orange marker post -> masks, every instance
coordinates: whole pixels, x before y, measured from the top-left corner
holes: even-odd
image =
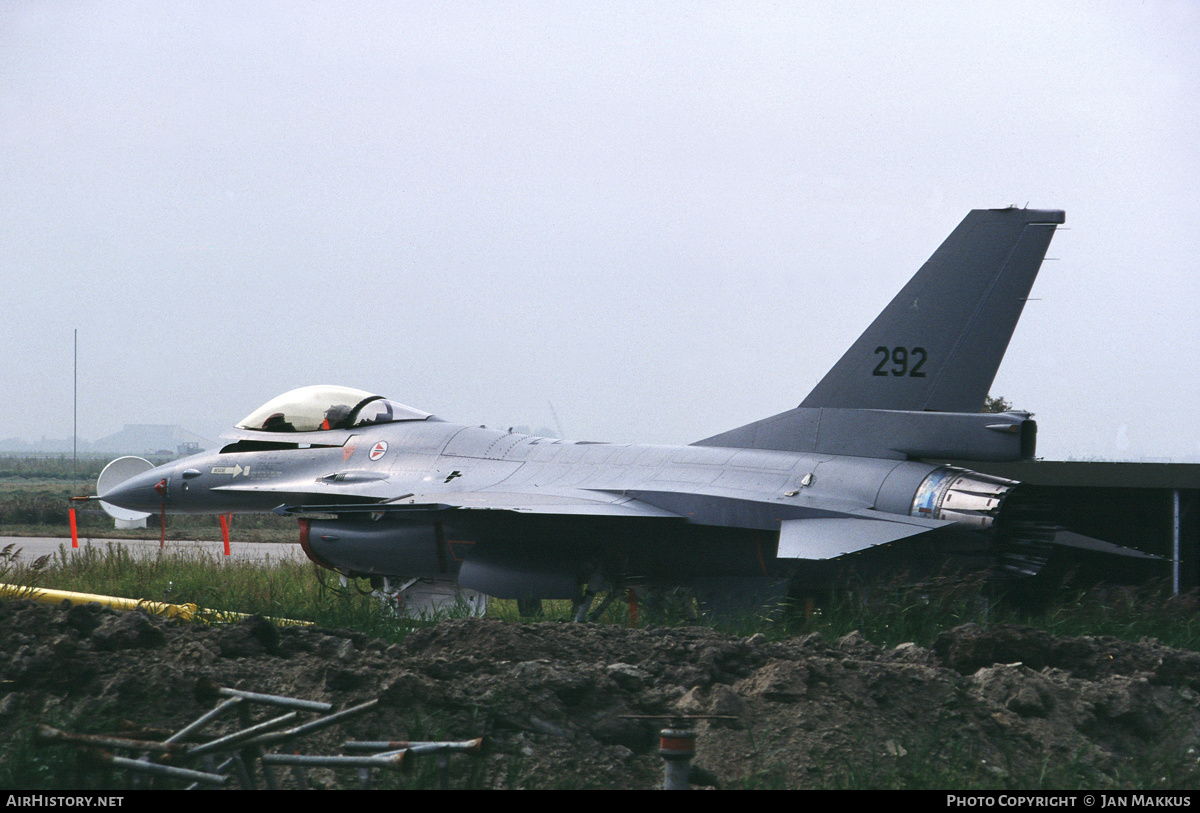
[[[220,514],[220,523],[222,531],[224,550],[224,555],[231,556],[230,545],[229,523],[231,518],[231,515]]]
[[[76,511],[74,507],[69,508],[69,517],[72,543],[72,547],[76,549],[79,547],[77,528]]]

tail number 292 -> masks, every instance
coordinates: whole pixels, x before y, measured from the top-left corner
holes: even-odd
[[[923,347],[915,347],[911,348],[878,346],[873,352],[881,358],[874,369],[873,375],[877,376],[914,377],[925,377],[925,373],[921,369],[927,359],[927,350]]]

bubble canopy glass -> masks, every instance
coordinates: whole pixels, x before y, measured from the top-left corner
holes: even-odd
[[[305,432],[355,428],[399,421],[427,420],[430,414],[361,390],[333,385],[316,385],[293,390],[276,397],[253,412],[236,425],[241,429],[269,432]]]

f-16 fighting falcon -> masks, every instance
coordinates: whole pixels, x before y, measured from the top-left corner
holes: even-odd
[[[393,595],[416,581],[442,581],[503,599],[573,599],[582,619],[594,595],[634,587],[688,586],[715,608],[748,606],[791,589],[826,586],[835,568],[850,565],[863,572],[891,572],[961,561],[1013,574],[1035,574],[1055,548],[1055,527],[1015,482],[942,464],[936,461],[1012,461],[1034,456],[1036,427],[1028,412],[980,412],[1056,227],[1065,221],[1062,210],[973,210],[801,403],[794,409],[682,446],[577,442],[454,423],[372,393],[340,386],[309,386],[282,394],[240,420],[220,451],[191,456],[135,475],[99,494],[104,503],[147,512],[276,512],[299,516],[299,542],[312,561],[347,576],[366,578]]]

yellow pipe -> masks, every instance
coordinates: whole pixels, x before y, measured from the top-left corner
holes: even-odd
[[[75,604],[97,603],[116,610],[144,610],[152,614],[188,621],[201,621],[207,623],[229,622],[251,617],[247,614],[231,612],[199,609],[195,604],[176,604],[95,594],[7,584],[0,583],[0,597],[24,598],[47,603],[60,603],[65,600]],[[312,623],[287,619],[267,619],[282,625],[310,625]]]

